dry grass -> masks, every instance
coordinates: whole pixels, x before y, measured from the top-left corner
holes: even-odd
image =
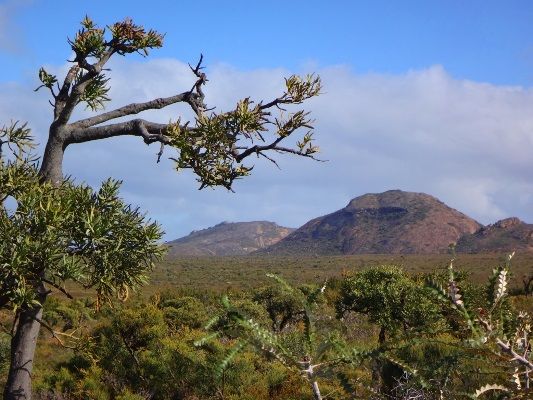
[[[169,258],[157,265],[152,275],[150,284],[142,290],[149,293],[165,289],[224,290],[228,288],[243,289],[259,286],[269,281],[265,274],[268,272],[280,274],[292,284],[319,282],[328,278],[359,270],[367,267],[386,264],[392,264],[400,266],[410,273],[429,273],[445,269],[450,260],[450,255],[438,254],[436,255],[365,255],[309,257],[274,257],[270,256],[258,257],[245,256],[235,257],[203,257]],[[455,266],[457,270],[463,270],[469,273],[471,282],[485,283],[493,268],[504,262],[505,254],[462,254],[456,257]],[[533,272],[533,253],[516,254],[513,259],[511,287],[522,287],[521,280],[524,274]]]

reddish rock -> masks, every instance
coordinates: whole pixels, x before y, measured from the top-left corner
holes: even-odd
[[[499,220],[495,223],[481,228],[473,234],[463,236],[457,243],[457,251],[467,253],[493,252],[504,253],[509,253],[514,251],[523,252],[533,252],[533,224],[528,224],[515,217]]]
[[[393,190],[382,193],[364,195],[351,200],[346,207],[328,215],[313,219],[274,245],[260,251],[260,253],[283,254],[342,254],[389,253],[401,254],[424,253],[439,253],[447,251],[450,244],[458,241],[461,236],[473,233],[482,227],[479,223],[458,211],[451,208],[432,196],[426,194]]]

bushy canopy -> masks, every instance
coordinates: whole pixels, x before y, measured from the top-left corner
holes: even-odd
[[[58,185],[42,182],[38,174],[36,161],[27,153],[32,144],[29,130],[23,125],[14,124],[0,130],[0,141],[9,151],[0,158],[0,194],[2,202],[0,209],[0,304],[17,308],[30,305],[36,301],[37,282],[45,282],[61,291],[66,281],[74,281],[86,288],[95,288],[100,298],[116,294],[122,297],[127,296],[128,290],[143,282],[146,272],[151,269],[153,260],[161,254],[162,249],[158,243],[162,233],[158,225],[148,220],[138,210],[126,204],[117,196],[121,182],[109,179],[97,190],[67,180]]]

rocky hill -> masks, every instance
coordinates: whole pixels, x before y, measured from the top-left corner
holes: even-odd
[[[468,253],[491,252],[496,252],[500,253],[516,251],[523,252],[533,252],[533,224],[528,224],[515,217],[501,220],[493,224],[481,228],[473,234],[464,235],[457,243],[456,251],[461,252]]]
[[[352,199],[345,208],[324,216],[313,219],[277,243],[257,253],[282,254],[313,254],[322,255],[339,254],[390,253],[402,254],[417,253],[434,253],[445,252],[450,244],[457,242],[462,235],[477,232],[482,226],[474,220],[427,194],[392,190],[383,193],[375,194],[368,194]]]
[[[282,227],[272,222],[264,221],[255,221],[253,222],[237,222],[235,223],[223,222],[215,226],[205,229],[191,232],[188,236],[172,241],[165,243],[169,247],[168,256],[201,256],[214,255],[218,256],[235,255],[243,255],[276,243],[295,229]]]

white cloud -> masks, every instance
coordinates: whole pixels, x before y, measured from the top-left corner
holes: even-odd
[[[94,185],[109,175],[124,179],[123,195],[162,222],[170,239],[224,220],[266,219],[290,226],[298,226],[310,219],[345,206],[349,199],[365,193],[396,189],[429,193],[485,224],[512,215],[533,223],[533,111],[533,90],[519,87],[506,87],[455,79],[438,66],[399,75],[359,74],[343,66],[319,69],[324,82],[324,94],[310,103],[317,129],[316,138],[327,164],[284,156],[278,157],[282,171],[265,161],[258,161],[252,176],[237,183],[234,195],[221,189],[199,191],[191,173],[175,174],[169,161],[155,165],[155,146],[147,148],[138,138],[119,138],[104,142],[71,146],[66,153],[65,172]],[[112,107],[135,101],[170,95],[190,88],[194,80],[186,64],[172,59],[128,63],[120,59],[112,63]],[[230,109],[239,98],[247,96],[257,99],[275,97],[282,89],[283,77],[290,73],[282,69],[241,71],[226,65],[215,65],[208,70],[207,102],[219,110]],[[44,93],[34,94],[29,87],[21,85],[0,85],[0,121],[15,118],[30,121],[43,142],[51,112]],[[142,116],[164,122],[184,113],[191,117],[182,104],[147,114]]]

